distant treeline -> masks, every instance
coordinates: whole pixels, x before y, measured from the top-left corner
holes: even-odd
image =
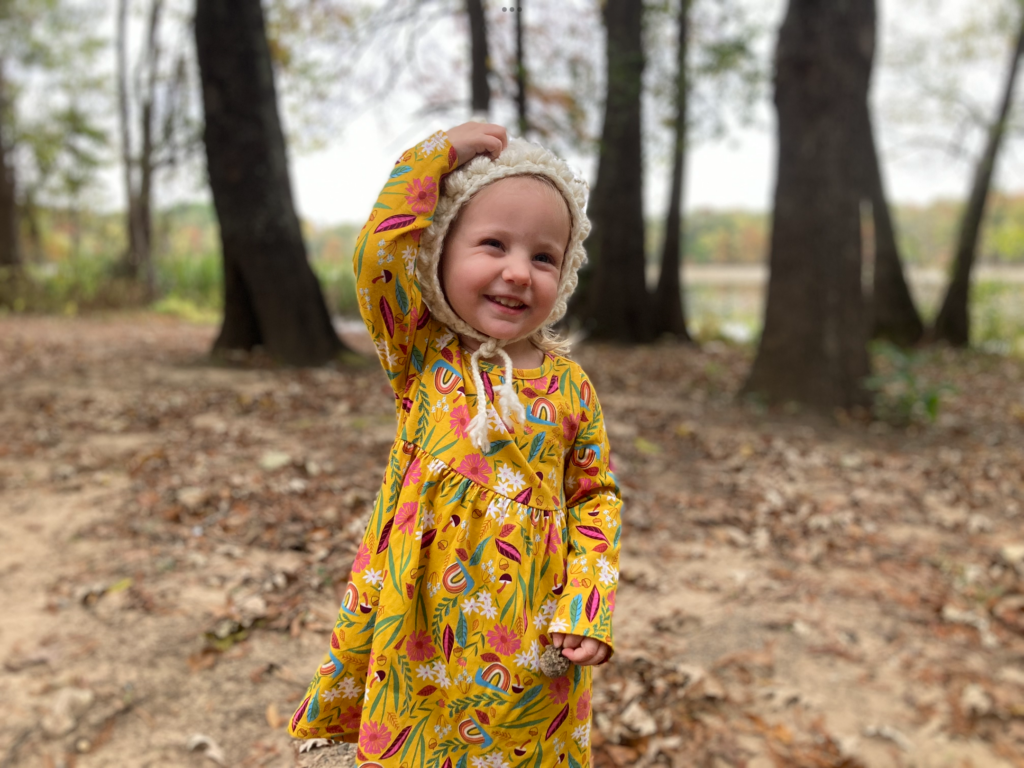
[[[685,259],[687,263],[710,264],[750,264],[763,262],[767,255],[770,220],[767,214],[745,211],[697,210],[688,213],[685,225]],[[35,216],[35,232],[23,232],[29,262],[59,262],[75,256],[113,258],[123,249],[123,215],[69,214],[43,209]],[[938,201],[925,206],[899,205],[893,207],[900,237],[901,255],[906,264],[944,267],[949,263],[962,204],[950,201]],[[155,223],[156,255],[180,258],[192,254],[209,255],[219,250],[216,220],[211,207],[199,203],[176,206],[157,215]],[[995,194],[990,200],[978,259],[984,263],[1024,263],[1024,194]],[[303,226],[310,257],[316,261],[339,263],[350,259],[361,223],[322,227],[307,223]],[[663,229],[660,219],[647,227],[647,251],[650,261],[659,260]]]

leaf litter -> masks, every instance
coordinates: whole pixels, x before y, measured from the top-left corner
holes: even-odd
[[[595,671],[593,749],[596,766],[1024,766],[1024,566],[1024,363],[990,354],[937,350],[922,353],[916,374],[946,392],[934,422],[887,423],[858,414],[822,417],[735,398],[750,364],[750,349],[709,342],[700,349],[660,345],[633,349],[585,343],[575,356],[591,376],[604,408],[626,505],[614,660]],[[258,354],[215,365],[205,358],[216,329],[148,315],[104,319],[10,318],[0,319],[0,537],[0,580],[14,604],[0,635],[0,759],[7,765],[204,765],[339,765],[350,756],[343,748],[299,750],[283,727],[320,656],[394,435],[393,398],[376,365],[283,371]]]

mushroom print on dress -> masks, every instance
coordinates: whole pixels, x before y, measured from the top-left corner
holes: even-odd
[[[364,768],[590,768],[591,668],[574,665],[554,680],[541,674],[539,660],[554,631],[594,637],[612,646],[612,620],[618,575],[621,497],[610,467],[608,442],[594,388],[580,367],[565,357],[547,354],[538,369],[515,369],[513,386],[527,412],[523,423],[503,421],[493,404],[493,388],[502,382],[503,368],[481,362],[483,392],[475,392],[467,354],[449,328],[431,318],[414,277],[419,238],[431,221],[443,176],[455,168],[458,160],[445,132],[439,132],[401,156],[358,237],[354,261],[360,309],[395,394],[398,431],[371,518],[354,561],[328,651],[290,722],[290,734],[300,738],[331,738],[358,743],[358,764]],[[483,401],[490,418],[490,450],[478,451],[469,441],[466,428]]]

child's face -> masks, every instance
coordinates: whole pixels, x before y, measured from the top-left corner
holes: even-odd
[[[441,260],[441,284],[450,305],[457,315],[479,332],[497,339],[510,339],[525,336],[540,327],[549,316],[557,298],[562,264],[570,234],[570,217],[568,206],[557,191],[544,182],[531,177],[509,177],[487,185],[463,208],[449,235]]]

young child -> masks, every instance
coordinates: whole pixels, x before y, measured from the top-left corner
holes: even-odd
[[[612,618],[618,574],[621,495],[609,465],[609,446],[593,385],[548,327],[563,316],[585,254],[587,185],[562,160],[538,145],[508,136],[500,125],[471,122],[438,133],[401,155],[356,243],[355,268],[360,308],[395,393],[399,428],[381,489],[355,561],[326,656],[289,725],[292,736],[358,742],[357,763],[364,768],[590,768],[591,667],[612,655]],[[551,643],[573,664],[557,678],[542,674],[540,656]]]

